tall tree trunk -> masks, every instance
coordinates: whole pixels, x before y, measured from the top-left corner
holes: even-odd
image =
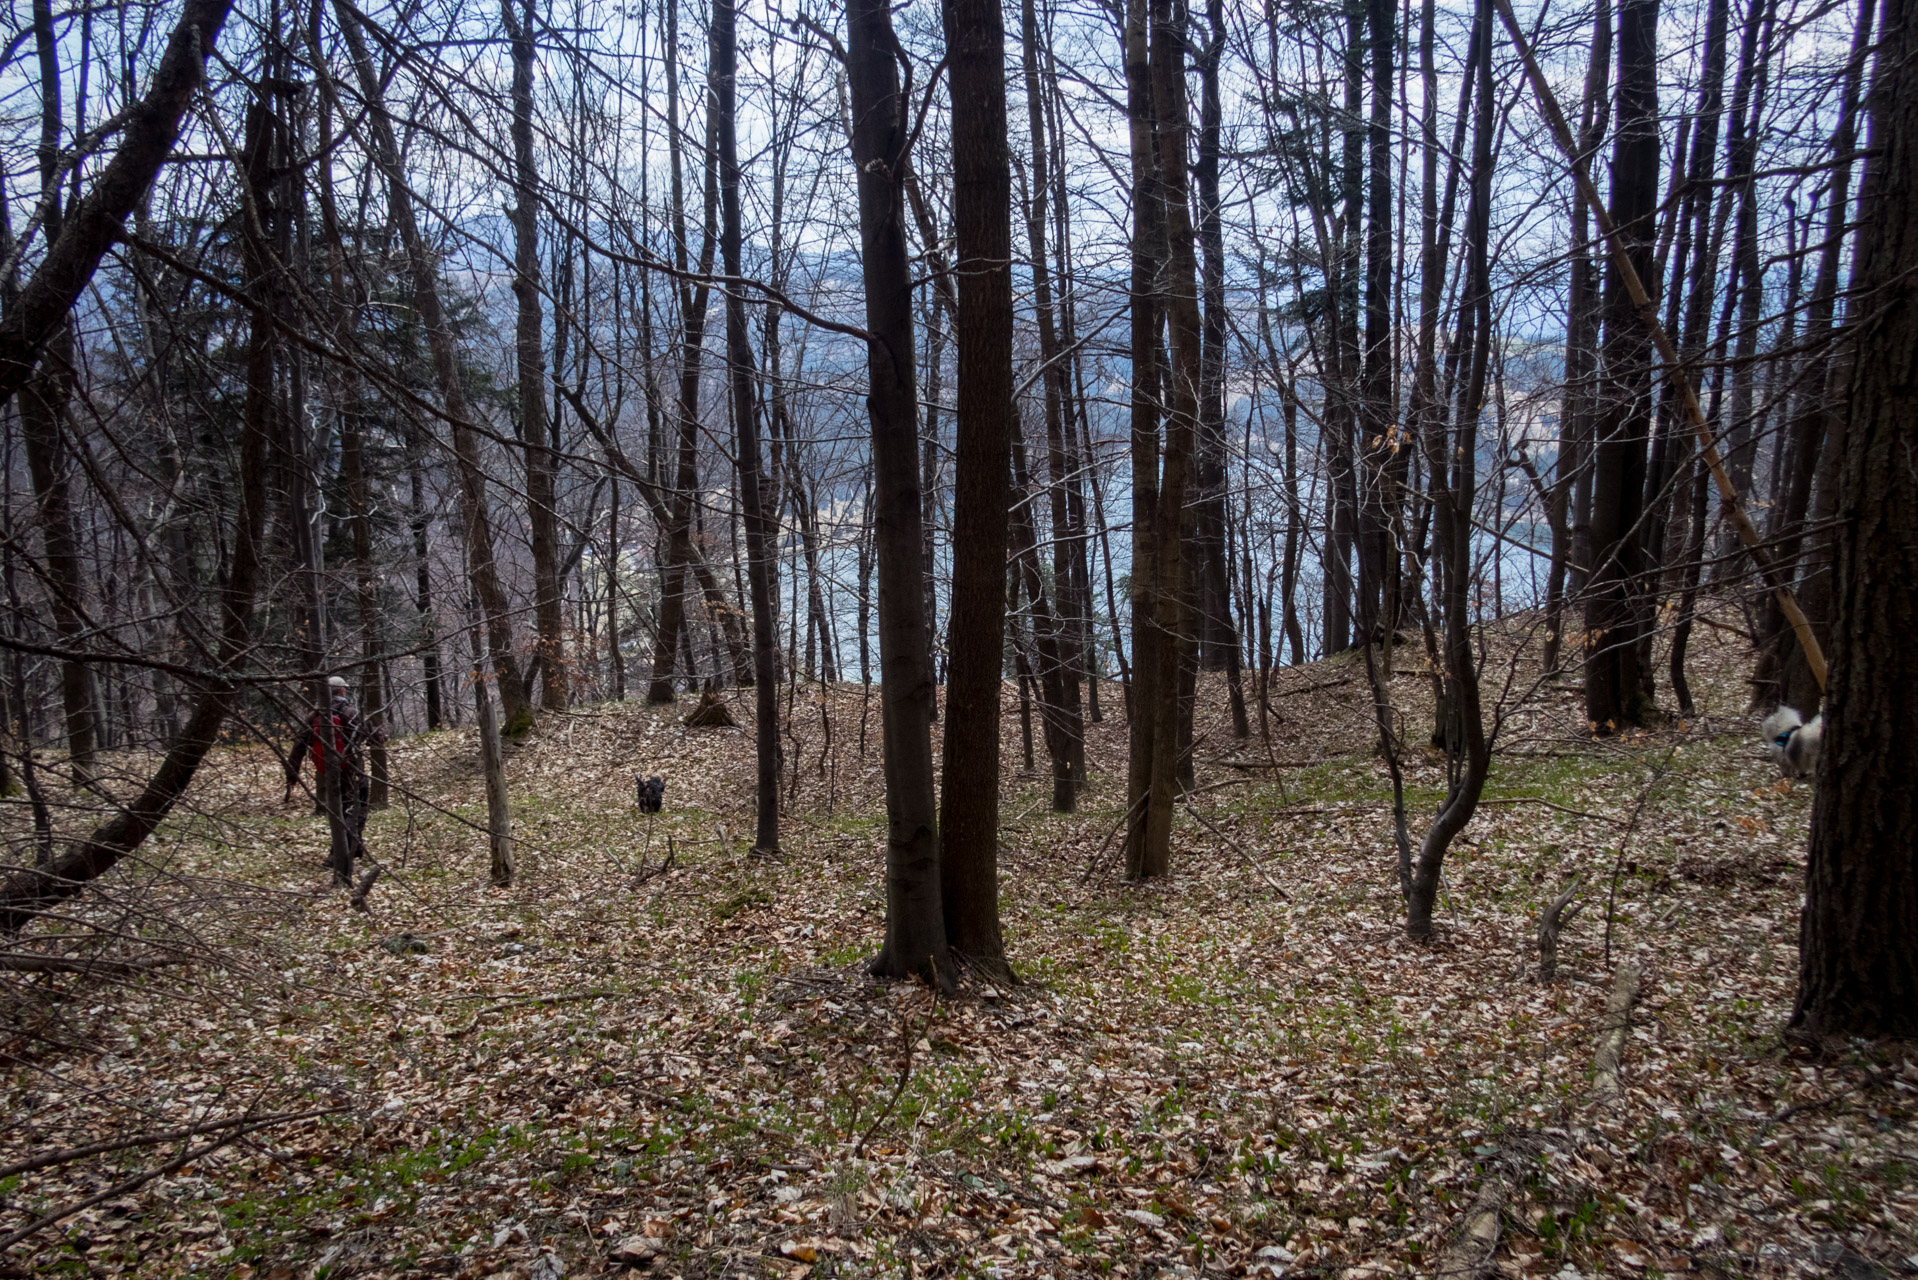
[[[692,540],[693,508],[698,487],[697,442],[701,369],[710,296],[709,276],[717,240],[718,183],[712,144],[712,110],[707,113],[707,144],[703,149],[703,235],[696,273],[701,279],[696,286],[684,277],[691,268],[685,222],[677,84],[677,4],[664,5],[667,22],[666,94],[668,105],[668,134],[672,181],[674,262],[681,274],[678,290],[681,319],[680,351],[681,362],[677,404],[678,441],[665,555],[660,565],[661,600],[648,702],[673,703],[675,658],[688,623],[686,572],[695,557]],[[743,674],[735,661],[735,676]]]
[[[556,464],[545,401],[546,364],[544,350],[539,249],[539,181],[533,146],[533,88],[537,15],[534,0],[523,0],[523,12],[516,21],[513,0],[501,0],[503,22],[509,38],[513,68],[511,85],[515,199],[513,213],[515,270],[512,288],[517,304],[516,345],[519,434],[523,450],[534,589],[534,614],[543,706],[563,710],[569,698],[564,649],[555,489]]]
[[[469,577],[481,604],[488,637],[488,647],[500,687],[505,734],[519,734],[531,725],[531,710],[512,643],[511,610],[498,574],[486,482],[452,328],[443,308],[433,261],[415,216],[413,202],[375,67],[367,51],[357,12],[341,0],[336,0],[336,14],[352,58],[371,131],[370,150],[387,186],[389,215],[398,228],[412,273],[413,301],[428,339],[441,403],[450,421],[454,457],[461,486],[461,511]]]
[[[1804,569],[1799,601],[1822,637],[1828,634],[1829,571],[1825,564],[1831,536],[1823,531],[1806,535],[1814,482],[1850,367],[1849,353],[1841,348],[1824,355],[1834,344],[1837,293],[1850,217],[1852,153],[1856,144],[1856,116],[1878,0],[1860,0],[1830,151],[1834,159],[1827,198],[1825,238],[1806,311],[1803,346],[1823,364],[1823,374],[1806,374],[1793,399],[1782,466],[1785,474],[1785,497],[1768,530],[1778,541],[1778,570],[1789,579]],[[1759,634],[1764,648],[1755,680],[1778,703],[1796,708],[1809,720],[1823,697],[1797,639],[1773,597],[1766,596]]]
[[[1156,182],[1163,198],[1159,208],[1166,254],[1161,291],[1170,338],[1170,358],[1163,377],[1167,407],[1164,458],[1153,509],[1151,594],[1148,599],[1157,666],[1151,696],[1135,700],[1138,720],[1150,723],[1143,794],[1129,797],[1137,814],[1128,833],[1127,871],[1134,878],[1156,877],[1169,871],[1170,836],[1181,757],[1181,669],[1196,658],[1184,554],[1194,523],[1188,493],[1198,417],[1202,359],[1202,325],[1198,302],[1198,273],[1187,176],[1188,117],[1184,71],[1186,39],[1184,12],[1169,0],[1152,0],[1149,70],[1152,116],[1156,123]]]
[[[1585,700],[1587,721],[1594,731],[1605,735],[1646,723],[1652,713],[1639,640],[1649,621],[1644,615],[1646,556],[1639,540],[1651,410],[1652,343],[1615,263],[1607,270],[1600,398],[1593,420],[1592,569],[1585,610]],[[1624,0],[1618,11],[1618,124],[1613,153],[1610,216],[1642,280],[1652,282],[1654,218],[1660,168],[1656,66],[1657,0]]]
[[[1734,291],[1737,301],[1737,325],[1733,335],[1727,419],[1723,427],[1725,464],[1735,490],[1745,499],[1752,495],[1758,437],[1754,413],[1756,386],[1755,368],[1765,279],[1760,260],[1756,168],[1768,82],[1773,7],[1769,0],[1755,0],[1746,16],[1726,156],[1729,186],[1737,195],[1732,248]],[[1722,550],[1729,557],[1735,553],[1738,537],[1728,521],[1722,532]],[[1727,569],[1737,561],[1726,559]]]
[[[1082,545],[1083,501],[1075,514],[1071,493],[1077,479],[1069,416],[1069,368],[1061,358],[1046,243],[1047,204],[1052,177],[1039,65],[1042,54],[1033,0],[1023,0],[1021,7],[1024,73],[1032,147],[1032,174],[1027,216],[1034,293],[1044,374],[1044,409],[1053,577],[1057,608],[1054,644],[1060,660],[1058,717],[1066,735],[1067,761],[1074,790],[1085,781],[1082,681],[1086,665],[1085,600]],[[1062,797],[1055,793],[1055,809]]]
[[[737,481],[745,527],[748,589],[753,626],[757,800],[755,851],[770,856],[779,852],[779,788],[780,762],[778,692],[777,605],[772,557],[776,550],[761,472],[753,354],[750,347],[745,295],[739,287],[728,286],[725,305],[727,350],[735,433]],[[722,215],[722,258],[725,275],[736,279],[742,275],[741,250],[740,176],[736,134],[736,12],[733,0],[715,0],[711,26],[712,66],[710,74]]]
[[[953,200],[957,289],[957,394],[951,603],[948,624],[949,659],[941,797],[941,878],[947,938],[951,947],[990,974],[1009,977],[999,919],[997,869],[1000,699],[1004,651],[1010,455],[1013,426],[1010,180],[1003,18],[999,0],[944,0],[942,8],[952,109]]]
[[[20,407],[21,426],[43,546],[46,588],[56,637],[65,648],[82,649],[85,634],[84,581],[67,475],[65,417],[75,378],[73,329],[63,317],[47,338],[44,356],[22,389]],[[62,132],[61,75],[50,0],[33,0],[32,15],[42,99],[39,159],[44,236],[51,249],[57,249],[62,232],[60,141]],[[94,779],[97,729],[92,676],[86,662],[69,658],[60,664],[60,682],[72,778],[76,785],[88,785]]]
[[[1567,602],[1581,597],[1591,565],[1590,506],[1592,455],[1590,428],[1596,396],[1592,381],[1596,363],[1600,295],[1591,247],[1590,211],[1575,192],[1572,199],[1563,395],[1561,404],[1559,449],[1550,496],[1554,542],[1548,580],[1548,600],[1543,667],[1558,672],[1563,639],[1563,615]],[[1610,60],[1612,44],[1612,13],[1609,0],[1600,0],[1595,9],[1577,141],[1581,154],[1591,154],[1603,139],[1609,115]]]
[[[885,942],[870,968],[879,976],[918,975],[950,988],[953,981],[942,902],[941,866],[930,736],[934,688],[922,574],[922,507],[912,313],[912,281],[904,222],[903,170],[909,135],[909,105],[899,86],[898,63],[902,57],[887,0],[853,0],[848,9],[848,71],[852,116],[851,150],[857,177],[867,328],[868,412],[871,429],[887,822]]]
[[[1161,257],[1163,202],[1160,191],[1150,56],[1151,22],[1149,0],[1126,0],[1123,52],[1130,148],[1133,216],[1130,289],[1131,388],[1130,399],[1130,445],[1133,542],[1129,594],[1133,641],[1132,676],[1128,692],[1129,750],[1125,856],[1127,877],[1135,879],[1164,874],[1167,860],[1148,835],[1147,811],[1151,796],[1165,638],[1159,626],[1159,596],[1162,591],[1157,513],[1160,502],[1158,285]]]
[[[1844,440],[1833,547],[1834,593],[1824,739],[1812,812],[1806,900],[1801,924],[1799,988],[1790,1026],[1806,1037],[1918,1037],[1918,794],[1908,782],[1918,767],[1918,686],[1907,669],[1910,638],[1918,629],[1918,468],[1913,465],[1909,406],[1918,395],[1918,304],[1909,283],[1918,271],[1918,15],[1911,0],[1882,0],[1877,72],[1869,97],[1869,134],[1853,283],[1861,314],[1847,389]]]
[[[1192,168],[1198,203],[1197,235],[1200,243],[1202,316],[1201,337],[1202,354],[1198,428],[1194,465],[1195,535],[1192,548],[1199,667],[1209,671],[1224,670],[1228,650],[1237,646],[1230,609],[1225,540],[1225,484],[1226,480],[1225,389],[1227,318],[1225,302],[1224,253],[1219,184],[1222,114],[1219,85],[1219,68],[1225,41],[1222,0],[1206,0],[1209,30],[1205,43],[1194,50],[1200,85],[1200,112],[1195,161]]]
[[[1392,222],[1391,128],[1393,57],[1396,40],[1394,0],[1366,0],[1367,50],[1370,56],[1371,111],[1367,127],[1367,208],[1365,244],[1363,352],[1359,368],[1351,372],[1359,380],[1360,464],[1359,558],[1361,582],[1359,596],[1360,645],[1368,645],[1376,639],[1388,645],[1396,619],[1384,616],[1386,602],[1396,597],[1392,531],[1396,506],[1392,469],[1400,452],[1393,437],[1395,379],[1391,301],[1393,247]]]
[[[1473,312],[1469,364],[1450,441],[1440,441],[1436,432],[1426,439],[1433,503],[1435,576],[1443,628],[1443,710],[1449,721],[1444,727],[1448,769],[1448,791],[1437,815],[1422,838],[1407,893],[1407,933],[1414,940],[1429,938],[1444,860],[1451,843],[1474,815],[1489,768],[1490,749],[1482,721],[1477,663],[1471,619],[1473,512],[1476,485],[1477,425],[1483,407],[1491,342],[1492,310],[1488,251],[1491,198],[1494,117],[1497,113],[1491,70],[1493,0],[1477,0],[1474,39],[1478,53],[1471,74],[1476,82],[1471,187],[1466,226],[1467,277],[1460,310]]]

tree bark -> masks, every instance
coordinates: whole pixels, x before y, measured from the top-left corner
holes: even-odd
[[[1911,283],[1918,270],[1918,16],[1912,0],[1882,0],[1877,74],[1868,98],[1869,136],[1853,282],[1859,317],[1848,386],[1833,550],[1834,601],[1824,735],[1812,815],[1806,901],[1801,921],[1799,988],[1790,1028],[1809,1038],[1918,1036],[1918,798],[1908,781],[1918,766],[1918,687],[1907,670],[1910,638],[1918,629],[1918,467],[1913,461],[1909,408],[1918,392],[1918,302]]]
[[[900,52],[887,0],[853,0],[848,9],[848,73],[852,114],[851,149],[857,177],[867,327],[868,407],[872,448],[887,831],[885,942],[870,968],[878,976],[917,975],[950,988],[953,981],[941,900],[941,872],[930,736],[934,682],[925,612],[917,402],[912,317],[913,282],[907,255],[903,182],[910,123],[898,76]]]
[[[1640,534],[1651,404],[1652,343],[1615,262],[1607,270],[1599,403],[1593,425],[1592,569],[1585,610],[1585,701],[1587,721],[1595,733],[1608,734],[1646,723],[1652,713],[1640,641],[1648,622],[1643,609],[1646,564]],[[1613,151],[1610,217],[1642,280],[1652,282],[1654,217],[1660,167],[1656,73],[1657,0],[1624,0],[1618,11],[1618,127]]]
[[[1450,845],[1474,815],[1489,768],[1490,746],[1483,725],[1471,616],[1473,508],[1476,488],[1477,424],[1483,405],[1491,342],[1492,305],[1488,256],[1494,121],[1492,62],[1492,0],[1478,0],[1475,16],[1475,112],[1471,190],[1466,225],[1467,277],[1460,309],[1471,313],[1471,353],[1451,440],[1443,442],[1435,432],[1426,441],[1434,517],[1434,567],[1444,634],[1442,647],[1444,735],[1448,762],[1448,790],[1436,818],[1422,837],[1407,895],[1407,935],[1418,941],[1430,937],[1442,866]]]
[[[534,589],[534,614],[543,706],[562,710],[568,702],[568,678],[563,637],[556,503],[556,463],[545,400],[546,367],[543,328],[539,247],[539,177],[533,149],[533,91],[536,13],[534,0],[523,0],[523,13],[516,21],[513,0],[502,0],[501,10],[510,45],[513,69],[511,86],[515,203],[512,217],[515,247],[513,290],[517,305],[516,328],[518,427],[524,455],[527,506]]]
[[[762,480],[755,394],[755,367],[749,337],[744,291],[733,285],[726,292],[725,315],[728,366],[735,433],[737,485],[744,518],[748,587],[752,616],[755,689],[756,794],[757,798],[755,852],[772,857],[779,852],[779,787],[780,765],[778,689],[777,607],[772,557],[775,549]],[[735,280],[742,274],[741,253],[740,171],[736,135],[736,11],[733,0],[715,0],[711,25],[712,66],[709,78],[713,97],[714,141],[718,152],[723,270]]]
[[[999,727],[1004,647],[1013,401],[1012,364],[1011,198],[1003,18],[999,0],[944,0],[942,8],[952,109],[953,198],[957,292],[953,572],[947,636],[949,657],[942,785],[941,883],[948,945],[991,975],[1008,977],[998,910]]]

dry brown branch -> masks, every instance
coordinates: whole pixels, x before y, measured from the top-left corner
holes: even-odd
[[[44,1153],[0,1167],[0,1179],[52,1167],[96,1155],[143,1146],[157,1145],[224,1130],[235,1126],[286,1123],[337,1113],[341,1108],[333,1107],[301,1112],[276,1113],[264,1116],[236,1116],[164,1132],[101,1141]]]
[[[1557,948],[1561,931],[1576,915],[1584,904],[1574,904],[1573,900],[1583,886],[1585,877],[1582,873],[1541,913],[1538,934],[1538,943],[1540,955],[1539,982],[1550,983],[1556,980]]]

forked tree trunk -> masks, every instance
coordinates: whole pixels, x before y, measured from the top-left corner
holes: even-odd
[[[674,673],[676,658],[687,623],[688,567],[695,557],[692,541],[693,502],[698,485],[697,460],[698,411],[702,358],[710,296],[709,275],[716,245],[717,175],[711,146],[704,149],[703,237],[696,271],[702,280],[695,286],[682,277],[677,284],[681,316],[681,362],[677,406],[678,439],[665,553],[660,566],[661,600],[655,639],[653,669],[646,699],[655,704],[675,701]],[[672,175],[674,261],[680,273],[689,271],[678,111],[677,56],[666,57],[668,151]],[[677,4],[665,5],[667,49],[677,51]],[[707,136],[711,138],[711,115],[709,111]]]
[[[1157,124],[1156,182],[1163,196],[1160,212],[1166,249],[1162,293],[1170,339],[1169,364],[1163,378],[1167,405],[1164,458],[1152,515],[1152,586],[1148,627],[1155,635],[1157,669],[1152,697],[1135,700],[1139,721],[1149,722],[1144,799],[1129,797],[1138,814],[1128,835],[1127,870],[1135,879],[1161,875],[1169,870],[1170,835],[1181,763],[1181,672],[1196,659],[1185,555],[1195,516],[1187,499],[1198,418],[1203,357],[1196,256],[1187,177],[1188,120],[1184,66],[1186,35],[1183,12],[1168,0],[1152,0],[1149,64],[1152,112]]]
[[[1459,398],[1455,429],[1449,442],[1434,432],[1426,440],[1434,516],[1433,544],[1443,638],[1442,648],[1444,735],[1448,759],[1448,795],[1420,842],[1407,893],[1407,934],[1418,941],[1429,937],[1444,863],[1450,844],[1474,815],[1489,768],[1490,750],[1482,721],[1477,663],[1471,618],[1473,515],[1476,483],[1477,426],[1484,399],[1491,342],[1492,307],[1488,255],[1492,176],[1492,139],[1496,109],[1491,72],[1492,0],[1477,0],[1472,77],[1476,82],[1471,187],[1466,229],[1467,277],[1460,304],[1471,320],[1470,364]]]
[[[1918,686],[1908,670],[1909,638],[1918,631],[1918,470],[1912,458],[1910,407],[1918,393],[1918,301],[1908,284],[1918,271],[1918,6],[1911,0],[1883,0],[1877,77],[1869,97],[1869,141],[1853,287],[1861,309],[1849,382],[1834,542],[1834,594],[1824,740],[1812,817],[1806,901],[1801,924],[1801,966],[1792,1030],[1806,1037],[1918,1037],[1918,795],[1909,782],[1918,767]]]

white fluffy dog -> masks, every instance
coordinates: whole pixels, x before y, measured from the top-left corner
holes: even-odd
[[[1822,715],[1815,717],[1808,723],[1804,722],[1798,712],[1789,707],[1780,707],[1763,722],[1763,731],[1769,753],[1783,775],[1790,778],[1807,778],[1815,773],[1822,744]]]

